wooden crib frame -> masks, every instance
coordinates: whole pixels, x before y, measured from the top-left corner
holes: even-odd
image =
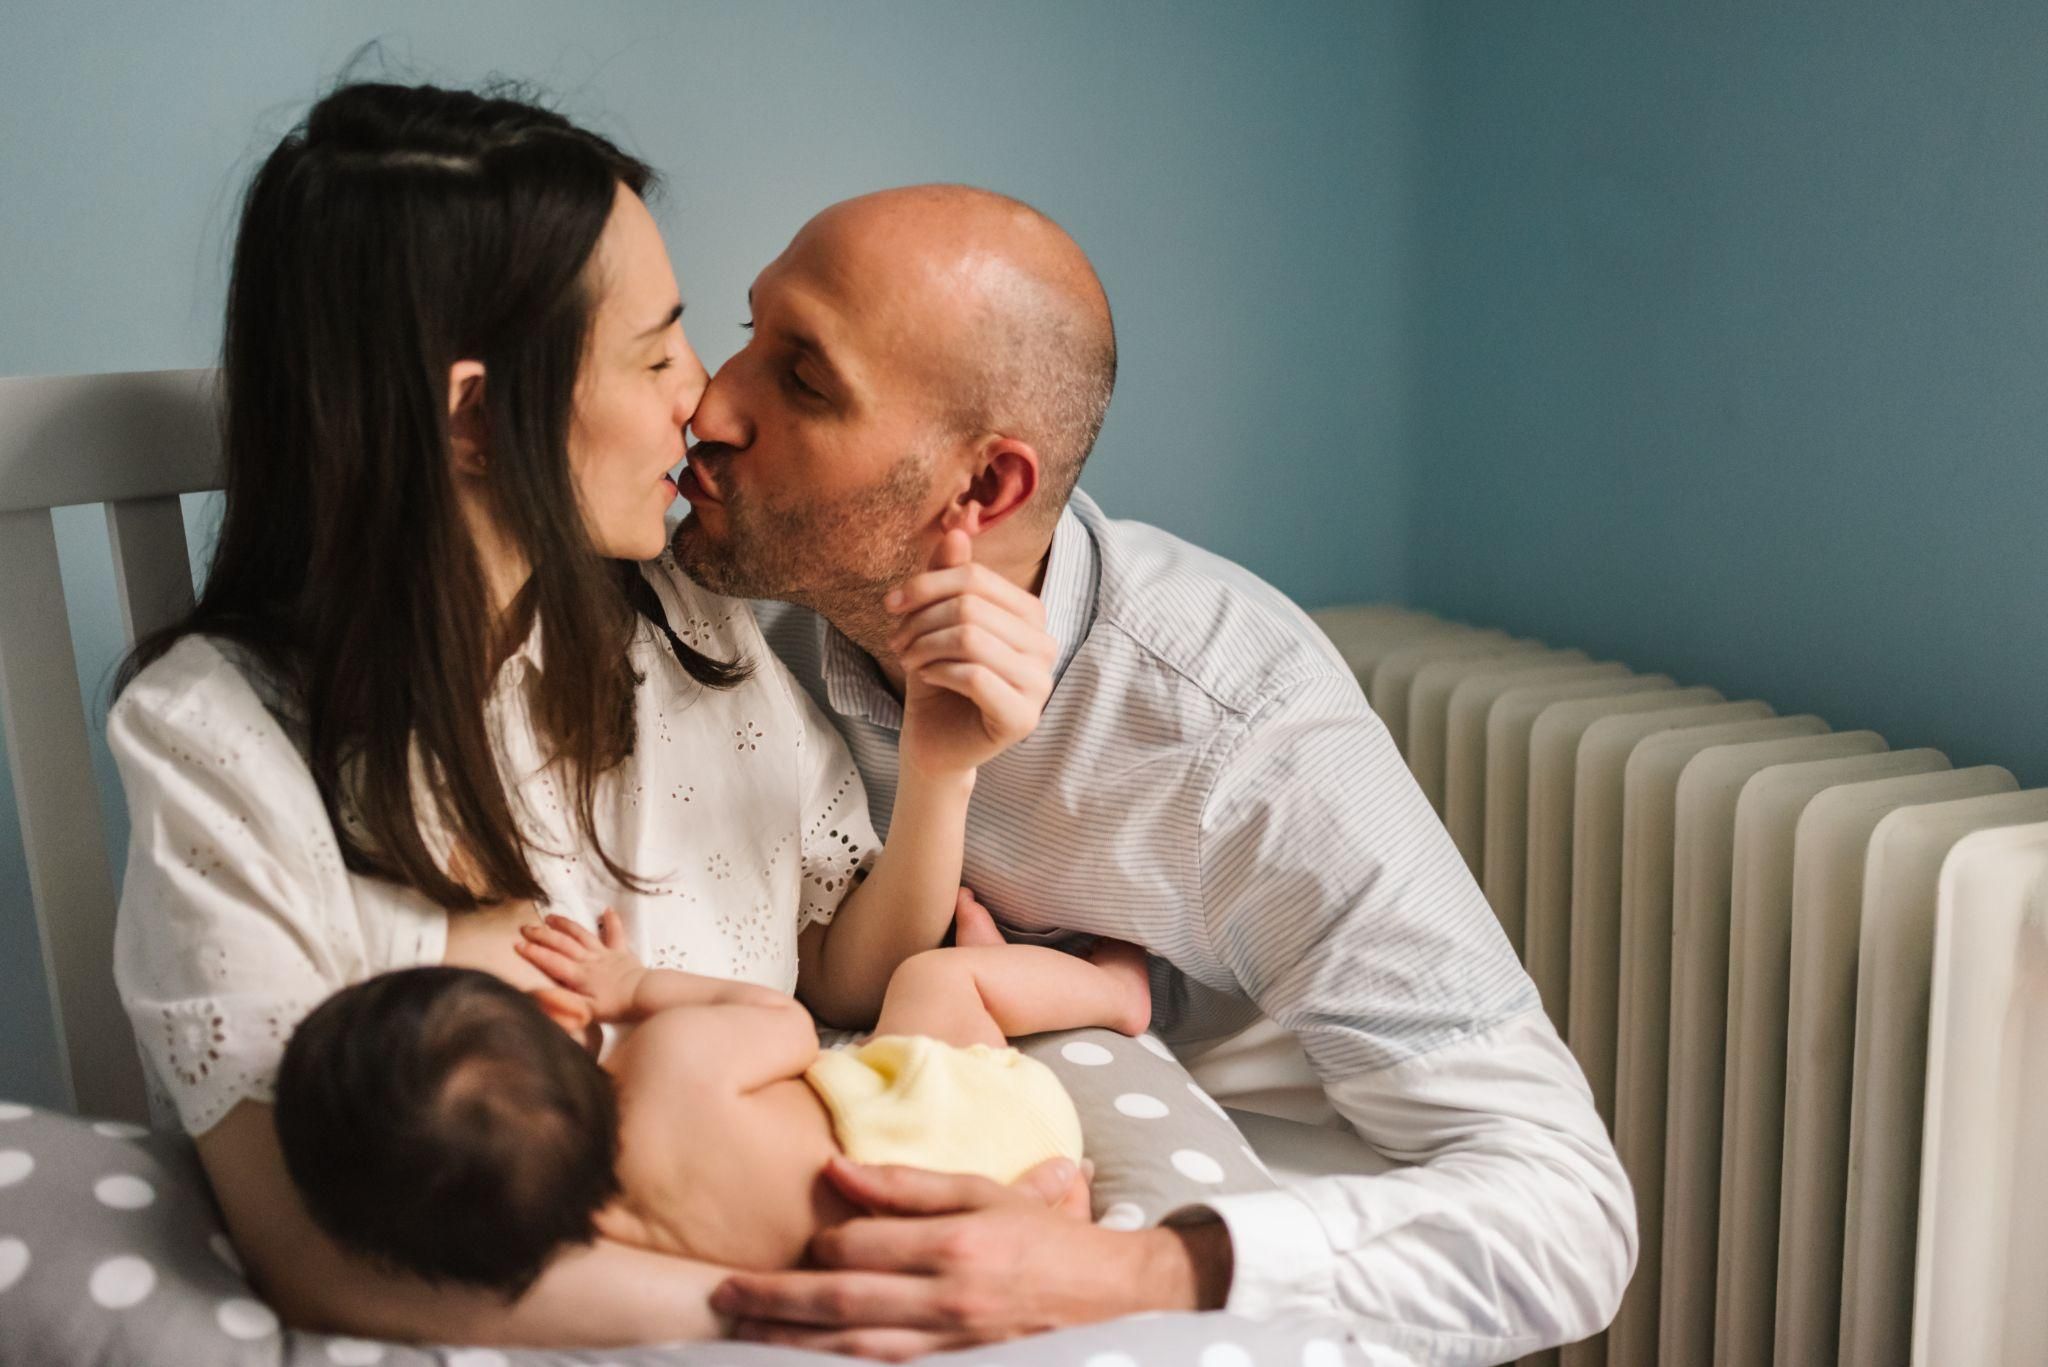
[[[111,973],[116,896],[60,571],[52,509],[79,504],[105,504],[125,640],[130,644],[190,611],[193,589],[179,495],[220,488],[222,473],[214,371],[208,369],[0,379],[0,712],[17,803],[42,964],[58,1039],[62,1104],[76,1112],[142,1121],[148,1117],[143,1071]]]

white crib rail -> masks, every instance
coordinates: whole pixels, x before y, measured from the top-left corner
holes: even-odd
[[[114,892],[58,558],[51,508],[105,502],[124,626],[130,642],[190,608],[192,586],[177,495],[218,487],[219,454],[211,371],[167,371],[90,376],[0,378],[0,585],[0,711],[17,802],[44,972],[60,1043],[60,1078],[66,1102],[76,1110],[136,1120],[147,1118],[141,1069],[111,976]]]

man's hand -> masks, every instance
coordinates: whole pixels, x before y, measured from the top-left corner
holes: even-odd
[[[978,1178],[891,1167],[865,1168],[838,1159],[826,1170],[835,1187],[870,1215],[819,1233],[810,1250],[819,1271],[734,1275],[713,1294],[713,1308],[733,1320],[738,1338],[894,1361],[1142,1311],[1220,1307],[1229,1281],[1229,1244],[1221,1224],[1122,1233],[1075,1221],[1049,1206],[1071,1200],[1072,1169],[1064,1163],[1041,1165],[1012,1189]]]
[[[888,642],[904,673],[905,717],[899,751],[903,765],[933,775],[971,771],[1031,733],[1050,694],[1057,646],[1046,630],[1041,600],[986,567],[972,563],[972,542],[964,531],[954,530],[942,539],[928,571],[910,578],[888,596],[886,607],[902,619]]]

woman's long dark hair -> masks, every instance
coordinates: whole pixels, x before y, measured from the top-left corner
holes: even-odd
[[[654,173],[609,142],[526,100],[435,88],[361,83],[330,92],[264,162],[247,191],[234,252],[223,348],[226,513],[206,585],[190,618],[139,646],[123,667],[122,685],[186,634],[225,637],[257,655],[303,714],[308,760],[349,868],[409,885],[449,910],[514,898],[545,899],[497,765],[483,710],[501,659],[537,624],[545,663],[529,695],[538,734],[570,783],[581,833],[617,880],[641,886],[603,847],[594,830],[595,782],[633,751],[633,674],[626,649],[650,596],[633,565],[601,558],[587,534],[567,455],[573,399],[595,303],[586,271],[621,184],[644,196]],[[448,374],[459,359],[481,360],[488,491],[500,526],[534,571],[495,641],[483,569],[459,512],[450,458]],[[708,687],[737,683],[746,667],[707,659],[663,631],[686,670]],[[460,858],[437,857],[421,827],[431,819]]]

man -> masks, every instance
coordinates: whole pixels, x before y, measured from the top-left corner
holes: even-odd
[[[902,689],[932,684],[993,696],[1026,687],[1046,665],[1023,627],[1043,621],[1058,644],[1052,695],[1036,733],[980,772],[967,836],[966,879],[1017,939],[1106,934],[1143,943],[1154,957],[1155,1028],[1179,1047],[1219,1039],[1267,1016],[1298,1039],[1335,1112],[1402,1168],[1211,1200],[1213,1222],[1124,1233],[1077,1224],[958,1181],[899,1171],[865,1173],[848,1190],[879,1217],[820,1237],[819,1271],[733,1278],[714,1300],[749,1336],[880,1356],[903,1356],[1128,1312],[1221,1305],[1255,1315],[1299,1308],[1343,1315],[1382,1362],[1491,1363],[1593,1332],[1611,1317],[1634,1260],[1633,1200],[1585,1087],[1476,887],[1339,658],[1297,609],[1247,572],[1149,527],[1111,521],[1074,486],[1109,403],[1117,356],[1108,302],[1084,254],[1056,224],[1014,200],[964,187],[926,186],[866,196],[823,211],[753,283],[753,338],[714,377],[699,409],[676,553],[692,575],[721,592],[799,605],[762,613],[771,643],[846,733],[878,814],[892,804]],[[936,546],[956,528],[972,537],[974,564],[925,572]],[[968,637],[991,664],[968,678],[944,657]],[[970,577],[985,588],[969,609],[929,605]]]

